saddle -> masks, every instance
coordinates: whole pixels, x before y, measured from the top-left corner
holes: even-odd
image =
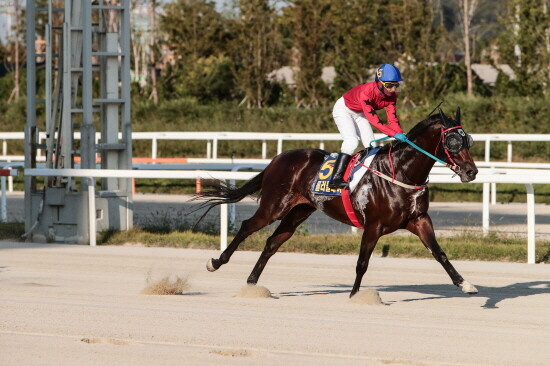
[[[380,149],[380,148],[363,149],[355,154],[353,156],[346,168],[344,178],[348,184],[348,189],[350,193],[353,191],[359,181],[367,170],[366,166],[368,167]],[[332,176],[336,159],[338,154],[336,153],[332,153],[327,155],[317,175],[312,188],[312,193],[322,195],[341,196],[342,192],[342,189],[331,189],[328,185]]]

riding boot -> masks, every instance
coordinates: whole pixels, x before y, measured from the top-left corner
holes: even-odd
[[[332,189],[346,188],[348,184],[342,180],[347,166],[350,160],[351,156],[345,153],[339,153],[334,166],[334,171],[331,179],[328,186]]]

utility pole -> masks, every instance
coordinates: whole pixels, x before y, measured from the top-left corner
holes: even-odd
[[[478,0],[461,0],[462,9],[463,31],[463,35],[465,51],[465,62],[467,75],[467,93],[469,96],[473,95],[473,80],[471,64],[470,43],[470,27],[473,16],[478,4]]]
[[[156,68],[155,49],[156,41],[155,37],[156,21],[156,0],[151,0],[150,11],[150,19],[149,32],[150,42],[149,46],[150,68],[152,88],[151,97],[155,105],[158,104],[158,96],[156,74]]]
[[[21,7],[20,0],[14,0],[8,4],[10,5],[2,5],[6,10],[5,15],[9,17],[13,22],[13,29],[8,29],[8,41],[10,38],[9,33],[13,34],[13,48],[10,56],[9,57],[14,66],[13,73],[13,77],[14,87],[11,92],[8,101],[17,100],[20,98],[20,60],[20,25]]]

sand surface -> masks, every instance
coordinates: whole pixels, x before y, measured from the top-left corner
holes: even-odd
[[[279,253],[272,258],[259,283],[270,291],[272,297],[237,297],[258,256],[256,252],[237,252],[228,265],[213,273],[206,272],[205,264],[215,251],[132,247],[93,247],[69,245],[45,245],[2,242],[0,246],[0,365],[382,365],[546,365],[550,363],[550,265],[455,261],[454,265],[465,278],[479,289],[479,295],[465,295],[452,285],[444,270],[434,260],[374,258],[363,282],[364,290],[378,290],[383,305],[363,305],[350,302],[348,296],[355,274],[355,257]],[[185,279],[184,295],[146,295],[141,293],[151,282],[167,276]]]

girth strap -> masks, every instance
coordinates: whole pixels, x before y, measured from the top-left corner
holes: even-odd
[[[362,224],[359,221],[356,215],[355,211],[351,202],[350,196],[349,183],[347,187],[342,189],[341,192],[342,201],[347,215],[353,225],[359,228],[364,228]],[[352,171],[358,159],[360,158],[360,154],[355,154],[351,159],[346,169],[343,179],[346,182],[348,182]]]

